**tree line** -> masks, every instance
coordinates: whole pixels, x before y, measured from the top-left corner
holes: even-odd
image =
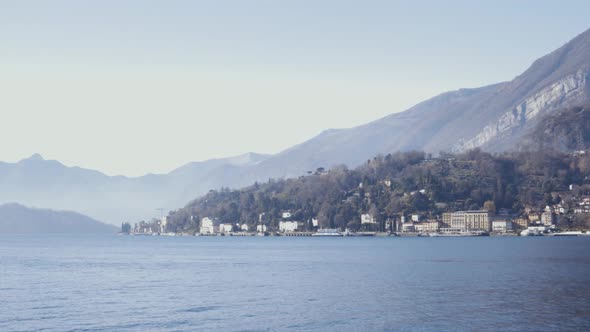
[[[555,193],[568,191],[570,184],[577,184],[577,191],[590,189],[590,156],[583,154],[565,153],[548,149],[492,154],[476,149],[460,154],[441,153],[435,158],[423,152],[415,151],[376,156],[354,170],[341,165],[328,170],[320,168],[308,175],[295,179],[273,179],[238,190],[226,188],[211,191],[206,195],[191,202],[186,207],[169,213],[168,226],[170,231],[183,232],[197,231],[201,219],[205,217],[215,218],[222,223],[245,223],[253,227],[261,222],[270,227],[277,227],[283,211],[291,211],[291,219],[306,222],[306,227],[311,228],[310,219],[317,218],[321,227],[363,230],[367,225],[361,225],[360,214],[369,213],[382,223],[386,220],[416,213],[428,218],[435,218],[445,211],[481,209],[486,203],[496,209],[506,209],[520,215],[527,206],[539,208],[558,202],[560,198]]]

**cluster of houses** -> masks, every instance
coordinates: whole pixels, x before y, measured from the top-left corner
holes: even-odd
[[[200,223],[199,234],[204,235],[210,235],[240,233],[246,233],[250,232],[265,233],[270,231],[269,227],[261,222],[264,214],[259,215],[259,224],[257,225],[255,230],[250,228],[248,224],[244,223],[220,223],[215,219],[207,217],[203,218]],[[290,220],[292,216],[291,212],[287,211],[282,213],[282,220],[278,223],[278,231],[281,233],[289,233],[301,231],[305,228],[306,224],[305,222]],[[319,227],[318,219],[312,219],[310,222],[313,227]]]
[[[546,211],[537,214],[532,212],[524,217],[513,218],[509,214],[503,213],[496,215],[489,211],[483,210],[445,212],[439,219],[428,219],[419,214],[413,214],[393,219],[389,219],[384,222],[384,231],[392,233],[447,233],[467,231],[472,231],[492,233],[506,233],[515,232],[533,226],[555,227],[556,213],[548,207]],[[278,229],[272,229],[268,226],[263,224],[261,214],[259,224],[254,228],[245,223],[220,223],[217,219],[206,217],[201,220],[198,234],[203,235],[217,235],[241,233],[264,233],[272,230],[281,233],[290,233],[306,231],[308,225],[316,228],[320,226],[316,218],[306,222],[291,220],[291,212],[283,212],[282,219],[278,224]],[[377,228],[378,224],[377,218],[369,213],[360,215],[361,224]]]
[[[167,233],[166,232],[167,223],[167,219],[168,218],[164,217],[159,220],[153,220],[152,222],[140,221],[139,223],[135,223],[131,231],[132,234],[144,235],[161,234]]]

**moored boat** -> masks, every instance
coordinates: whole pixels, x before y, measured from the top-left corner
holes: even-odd
[[[444,232],[432,233],[428,233],[428,236],[433,237],[464,237],[485,236],[489,236],[489,233],[488,233],[484,231],[462,231],[458,232]]]

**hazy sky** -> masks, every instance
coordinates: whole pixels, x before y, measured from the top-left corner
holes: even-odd
[[[37,152],[44,157],[113,174],[137,175],[166,172],[187,162],[250,152],[275,153],[308,139],[328,128],[352,127],[400,111],[441,92],[509,80],[527,68],[533,60],[554,49],[590,27],[590,1],[355,1],[170,1],[57,1],[0,0],[0,160],[13,162]]]

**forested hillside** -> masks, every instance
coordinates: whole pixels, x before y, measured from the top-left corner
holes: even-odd
[[[567,108],[551,114],[546,115],[533,129],[526,137],[520,149],[532,150],[543,149],[551,149],[564,152],[568,151],[585,150],[590,144],[590,105]]]
[[[296,179],[284,180],[270,180],[265,184],[257,183],[241,190],[228,190],[210,191],[207,195],[192,202],[184,208],[170,213],[169,226],[172,231],[189,231],[198,229],[199,220],[204,217],[218,218],[220,222],[257,224],[262,213],[264,224],[275,227],[281,219],[281,212],[289,210],[293,214],[292,219],[302,221],[318,218],[322,227],[346,227],[356,230],[361,229],[360,214],[370,213],[381,220],[398,217],[403,214],[418,213],[428,217],[435,217],[445,211],[481,209],[486,201],[493,201],[496,209],[508,209],[515,213],[521,213],[525,207],[541,207],[559,200],[559,192],[568,192],[570,184],[578,184],[577,191],[589,191],[590,157],[585,154],[568,154],[550,150],[542,150],[535,152],[516,152],[493,155],[476,149],[462,154],[441,156],[435,159],[422,152],[407,152],[375,157],[356,169],[350,170],[343,166],[326,171],[319,169],[313,174]]]

